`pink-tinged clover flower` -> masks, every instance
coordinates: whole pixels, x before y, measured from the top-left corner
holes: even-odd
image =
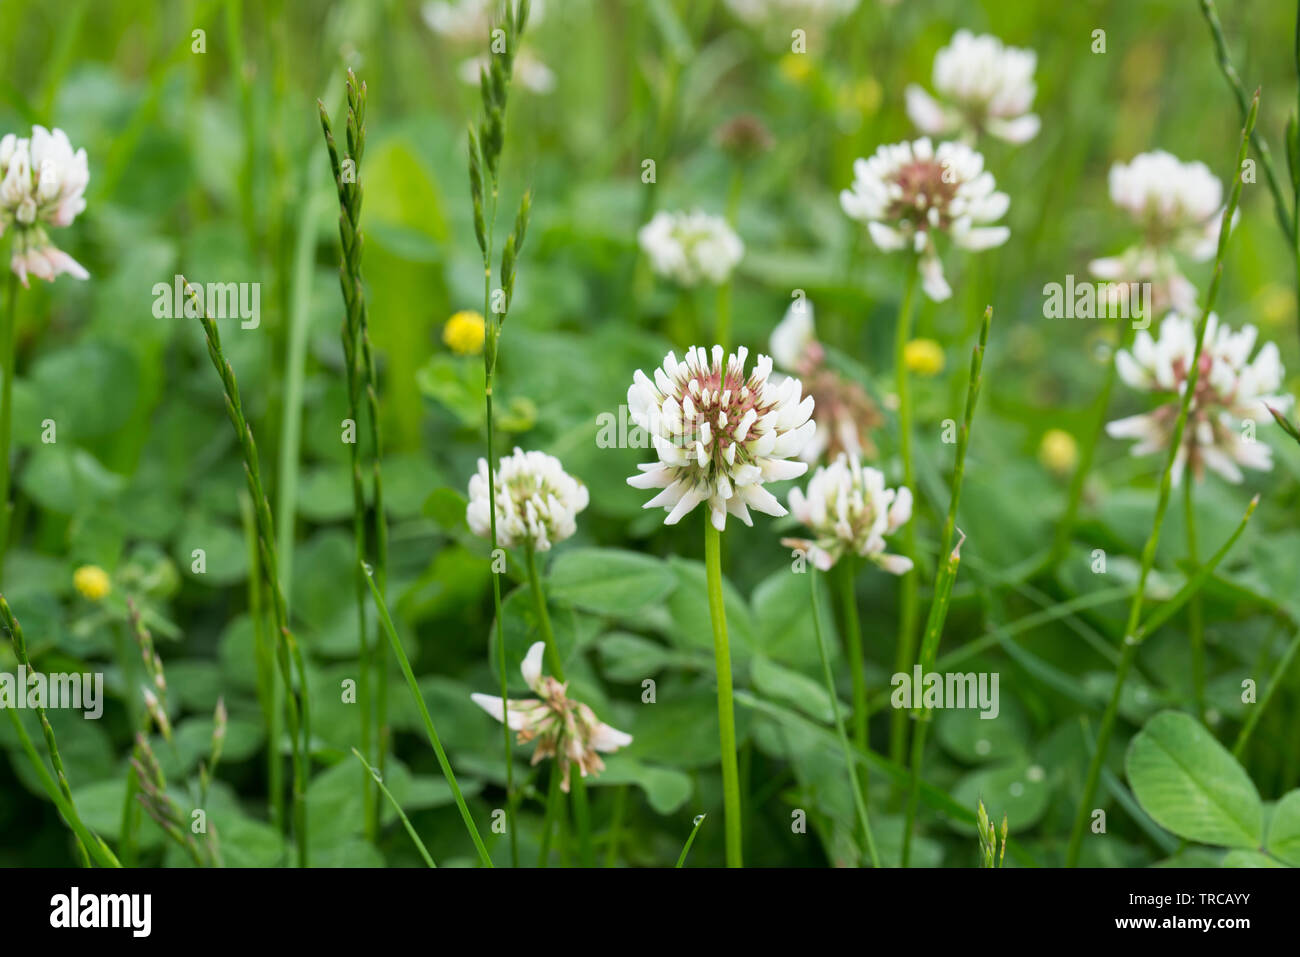
[[[649,434],[659,461],[637,466],[642,472],[628,479],[629,486],[662,490],[643,507],[662,507],[669,513],[664,523],[674,524],[702,502],[709,509],[713,526],[722,532],[728,513],[751,525],[749,507],[776,517],[787,513],[778,500],[764,487],[764,483],[795,478],[805,473],[808,463],[792,460],[814,436],[813,397],[803,395],[800,380],[788,376],[778,384],[771,380],[772,358],[760,354],[750,374],[744,368],[748,350],[743,347],[724,359],[723,347],[715,344],[711,353],[702,347],[692,347],[680,363],[671,351],[651,379],[638,369],[627,395],[631,420]]]
[[[11,133],[0,139],[0,236],[9,228],[14,231],[11,267],[26,287],[29,274],[48,281],[63,273],[85,280],[90,276],[82,266],[52,243],[46,231],[46,226],[61,227],[69,226],[86,206],[84,194],[89,178],[87,156],[84,149],[73,151],[67,135],[60,129],[49,130],[35,125],[30,138],[20,138]]]
[[[633,737],[598,720],[588,706],[567,697],[567,685],[541,673],[545,646],[543,642],[535,642],[520,666],[525,683],[538,697],[519,701],[498,697],[474,692],[471,699],[490,715],[516,732],[518,743],[537,742],[531,762],[535,765],[545,758],[555,758],[559,763],[562,789],[567,793],[570,786],[570,764],[576,764],[582,777],[597,774],[605,768],[599,754],[613,752],[630,744]]]
[[[1139,240],[1119,255],[1094,260],[1088,265],[1093,276],[1121,283],[1151,282],[1151,309],[1158,314],[1170,310],[1186,315],[1196,313],[1197,288],[1181,273],[1179,255],[1193,262],[1205,261],[1214,254],[1218,243],[1223,207],[1223,185],[1202,162],[1185,163],[1163,150],[1137,155],[1129,164],[1115,163],[1108,174],[1111,200],[1130,217],[1141,233]]]
[[[1272,469],[1271,449],[1241,427],[1248,419],[1257,425],[1272,422],[1269,407],[1285,410],[1294,402],[1290,395],[1278,394],[1284,374],[1277,345],[1266,342],[1251,360],[1257,337],[1256,327],[1247,325],[1237,332],[1219,324],[1216,314],[1208,318],[1198,380],[1171,477],[1176,484],[1189,463],[1196,479],[1201,479],[1207,466],[1233,484],[1243,481],[1242,467],[1263,471]],[[1109,422],[1106,432],[1114,438],[1137,439],[1131,454],[1142,455],[1169,449],[1196,347],[1196,321],[1171,313],[1162,321],[1157,340],[1144,330],[1137,333],[1131,352],[1122,349],[1115,355],[1119,378],[1136,390],[1168,395],[1168,400],[1153,411]]]
[[[810,480],[806,492],[795,487],[789,494],[790,512],[813,533],[811,539],[789,538],[781,540],[783,544],[803,551],[816,567],[825,572],[848,553],[862,557],[895,575],[906,574],[912,567],[912,560],[904,556],[888,553],[884,536],[893,534],[911,518],[913,493],[906,487],[887,489],[883,473],[873,467],[863,467],[858,460],[841,455],[831,465],[818,468]]]
[[[993,175],[985,170],[982,154],[961,143],[943,142],[936,149],[926,136],[915,141],[881,146],[871,158],[855,160],[853,185],[841,192],[841,205],[848,216],[865,224],[873,242],[883,252],[911,249],[917,254],[925,292],[934,301],[943,301],[951,295],[935,241],[936,234],[946,234],[955,246],[976,252],[1004,244],[1011,234],[1005,225],[993,225],[1008,210],[1009,198],[997,190]]]

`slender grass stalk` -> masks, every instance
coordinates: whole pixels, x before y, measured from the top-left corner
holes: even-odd
[[[489,66],[480,71],[480,86],[483,114],[477,132],[472,125],[469,131],[469,175],[475,232],[484,267],[484,296],[483,315],[486,323],[484,347],[486,433],[494,614],[502,701],[508,700],[508,687],[500,581],[497,567],[498,545],[495,479],[493,381],[501,333],[513,294],[516,258],[524,242],[532,196],[525,190],[514,225],[503,246],[500,269],[502,299],[494,309],[492,282],[495,226],[500,189],[500,160],[505,140],[505,118],[515,56],[529,16],[529,0],[505,3],[504,48],[490,57]],[[507,797],[506,808],[512,865],[518,867],[517,837],[514,822],[514,793],[512,743],[509,727],[503,725]]]
[[[1260,501],[1260,497],[1256,495],[1252,499],[1234,532],[1204,565],[1199,567],[1178,592],[1154,610],[1139,627],[1136,633],[1140,641],[1144,639],[1167,621],[1184,605],[1200,592],[1201,587],[1209,579],[1244,531]]]
[[[1247,121],[1251,108],[1251,100],[1231,59],[1222,27],[1213,0],[1201,0],[1200,6],[1211,31],[1215,47],[1216,60],[1235,97],[1243,124]],[[1274,204],[1276,217],[1288,241],[1293,244],[1297,239],[1290,213],[1275,169],[1270,149],[1260,133],[1254,130],[1252,125],[1250,141],[1259,156]]]
[[[348,415],[355,429],[359,429],[363,393],[370,420],[374,502],[371,530],[375,551],[374,568],[379,587],[386,595],[387,538],[380,471],[381,423],[378,411],[375,366],[369,341],[366,299],[361,269],[364,241],[360,223],[363,194],[360,175],[365,146],[366,87],[350,69],[347,75],[346,158],[340,158],[326,106],[318,100],[318,111],[338,195],[340,250],[339,278],[345,309],[341,332],[344,357]],[[374,758],[382,778],[387,747],[387,659],[377,633],[372,647],[366,615],[367,588],[362,563],[367,561],[367,505],[359,436],[354,435],[349,450],[353,511],[353,537],[357,571],[354,576],[358,634],[358,676],[360,740],[362,752],[373,757],[378,738],[378,756]],[[363,774],[363,812],[366,834],[373,842],[378,832],[378,798],[373,775]],[[372,698],[372,676],[379,687]]]
[[[675,867],[679,869],[683,868],[687,857],[696,837],[696,836],[707,816],[706,814],[701,814],[696,816],[693,822],[693,827],[688,837],[676,863]]]
[[[55,771],[59,790],[67,809],[61,808],[69,824],[73,826],[73,818],[80,825],[80,819],[77,815],[69,783],[67,779],[55,736],[43,706],[37,705],[36,710],[45,740],[50,759]],[[9,632],[19,664],[28,672],[33,671],[22,629],[4,597],[0,594],[0,619]],[[90,867],[90,856],[88,850],[92,842],[87,842],[78,831],[76,838],[78,854],[83,867]],[[38,768],[43,772],[44,768],[37,759]]]
[[[840,559],[837,585],[842,603],[842,612],[845,634],[845,649],[851,671],[853,702],[853,739],[858,748],[866,749],[868,741],[868,721],[869,713],[860,625],[855,592],[856,558],[849,552]]]
[[[989,305],[984,313],[978,342],[972,353],[963,423],[958,434],[949,506],[942,533],[940,554],[943,558],[936,576],[935,593],[928,617],[919,658],[922,677],[935,669],[935,663],[960,558],[961,539],[953,546],[953,536],[957,534],[956,519],[964,478],[965,462],[974,415],[982,383],[982,368],[991,326],[992,309]],[[919,794],[920,776],[928,727],[931,717],[930,708],[914,709],[919,719],[913,734],[910,787],[906,807],[901,858],[901,866],[909,867],[911,843]]]
[[[86,827],[72,802],[65,794],[62,786],[65,782],[60,771],[61,782],[56,784],[34,746],[16,710],[12,708],[5,708],[24,751],[47,793],[74,834],[81,855],[88,853],[102,867],[118,868],[122,865],[105,843]]]
[[[276,828],[284,828],[284,815],[283,762],[279,750],[281,705],[278,686],[275,680],[275,658],[266,635],[263,602],[263,588],[257,532],[252,504],[245,490],[240,496],[241,520],[250,551],[248,586],[249,614],[253,629],[257,692],[262,713],[267,745],[268,806],[270,819]]]
[[[399,817],[403,825],[428,867],[436,869],[436,865],[423,842],[400,805],[384,783],[382,777],[377,770],[370,766],[357,748],[352,748],[352,752],[362,765],[366,772],[372,776],[378,788],[389,801]]]
[[[1142,639],[1138,632],[1147,581],[1154,563],[1160,534],[1170,497],[1173,466],[1182,443],[1191,403],[1199,380],[1200,362],[1208,319],[1217,298],[1232,218],[1239,204],[1242,188],[1242,170],[1259,110],[1259,93],[1257,89],[1247,113],[1232,177],[1233,188],[1223,213],[1213,275],[1196,331],[1196,345],[1161,478],[1153,526],[1142,553],[1138,580],[1132,601],[1124,634],[1124,647],[1116,673],[1111,696],[1104,713],[1073,825],[1065,860],[1066,867],[1076,866],[1088,817],[1117,715],[1122,690]],[[1193,475],[1187,474],[1183,480],[1193,481]]]
[[[1093,404],[1090,421],[1068,490],[1066,507],[1057,525],[1053,546],[1044,565],[1045,569],[1054,567],[1065,557],[1078,516],[1087,479],[1091,471],[1097,447],[1104,432],[1110,400],[1117,377],[1116,365],[1112,356],[1107,365],[1101,388]],[[1131,322],[1121,336],[1116,348],[1123,349],[1127,347],[1134,333]]]
[[[275,531],[268,499],[263,489],[258,456],[251,428],[245,418],[235,373],[224,354],[217,325],[203,308],[199,308],[199,320],[205,334],[209,356],[222,382],[228,415],[235,431],[243,460],[248,494],[252,502],[257,532],[261,571],[271,598],[272,613],[278,635],[276,655],[283,683],[292,745],[294,829],[300,867],[309,866],[306,791],[310,768],[310,709],[307,676],[301,652],[290,628],[284,594],[280,586]],[[182,277],[185,290],[197,308],[199,304],[194,288]],[[296,672],[298,688],[293,687]]]
[[[899,446],[902,463],[902,484],[917,495],[912,451],[913,409],[909,377],[905,359],[905,347],[910,338],[919,272],[913,255],[906,258],[907,281],[896,324],[894,357],[899,420]],[[916,517],[903,527],[903,554],[915,563],[912,569],[900,578],[899,624],[894,672],[903,672],[909,667],[914,657],[918,594],[918,559],[916,537]],[[892,760],[901,764],[907,735],[906,713],[899,708],[891,714],[890,755]]]
[[[815,570],[810,568],[808,572],[815,635],[823,668],[823,674],[832,711],[832,715],[843,753],[860,829],[872,866],[878,868],[880,864],[874,839],[870,825],[863,785],[859,780],[855,762],[841,711],[825,640],[821,625]]]
[[[722,585],[721,558],[721,537],[706,511],[704,516],[705,530],[705,557],[709,603],[712,625],[718,688],[717,693],[721,765],[724,795],[724,827],[727,867],[743,867],[742,852],[742,825],[737,758],[732,673]]]
[[[1204,721],[1206,672],[1204,626],[1199,590],[1190,595],[1187,603],[1189,636],[1192,653],[1192,665],[1195,709],[1198,718]],[[1189,567],[1192,576],[1198,571],[1197,543],[1194,498],[1194,483],[1190,475],[1184,485],[1184,508]]]
[[[1234,757],[1240,758],[1244,751],[1262,715],[1282,684],[1287,672],[1300,649],[1300,627],[1295,636],[1273,670],[1263,696],[1251,711],[1240,731],[1232,751]]]
[[[0,389],[0,588],[4,582],[4,565],[10,537],[13,509],[9,500],[12,468],[11,457],[12,398],[15,363],[15,329],[18,288],[17,275],[10,270],[7,282],[7,293],[3,311],[0,315],[0,376],[4,377]]]
[[[377,609],[380,620],[387,635],[398,664],[404,675],[413,698],[420,713],[429,739],[467,829],[484,866],[493,868],[493,862],[485,847],[466,803],[422,695],[385,603],[370,567],[362,566]]]

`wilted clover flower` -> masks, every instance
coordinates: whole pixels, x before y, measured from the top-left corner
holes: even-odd
[[[643,489],[663,489],[643,507],[661,507],[670,512],[664,522],[673,525],[700,503],[707,503],[714,528],[723,531],[728,512],[751,525],[748,506],[775,517],[786,514],[778,500],[763,487],[765,482],[795,478],[807,471],[807,462],[787,460],[798,455],[815,433],[812,396],[803,397],[800,380],[788,377],[778,384],[770,380],[773,359],[761,354],[748,377],[743,369],[749,351],[742,347],[724,360],[724,348],[715,344],[711,355],[702,347],[691,347],[682,363],[670,352],[652,380],[638,369],[627,394],[631,420],[650,435],[659,461],[638,466],[642,473],[628,478],[628,485]]]
[[[1118,256],[1092,260],[1089,270],[1099,278],[1123,282],[1151,282],[1153,310],[1160,312],[1170,309],[1186,315],[1196,312],[1196,288],[1182,275],[1176,253],[1198,262],[1213,256],[1218,242],[1223,206],[1223,185],[1202,162],[1184,163],[1165,151],[1156,151],[1138,155],[1129,164],[1115,163],[1109,172],[1109,189],[1112,201],[1129,215],[1142,232],[1139,242]]]
[[[907,114],[923,133],[935,135],[949,135],[958,131],[971,139],[983,133],[1017,144],[1026,142],[1036,135],[1040,127],[1040,118],[1029,112],[1037,89],[1033,80],[1037,57],[1033,51],[1004,46],[1001,40],[991,35],[976,36],[966,30],[958,30],[950,44],[936,54],[933,69],[933,85],[940,99],[932,97],[918,85],[909,85],[906,90]]]
[[[724,219],[698,211],[686,212],[659,211],[638,233],[638,240],[656,272],[686,286],[693,286],[706,281],[717,285],[725,282],[744,253],[744,244]]]
[[[902,576],[912,568],[912,559],[886,552],[885,535],[894,533],[911,518],[912,494],[908,487],[886,488],[884,475],[878,469],[862,466],[858,460],[841,455],[831,465],[818,468],[809,481],[806,493],[797,487],[791,490],[789,500],[791,513],[812,532],[814,539],[783,538],[782,544],[802,550],[818,569],[827,570],[846,554],[854,554],[868,559],[890,573]]]
[[[915,141],[881,146],[871,158],[855,160],[853,186],[841,192],[841,204],[847,216],[866,223],[871,239],[882,252],[912,248],[918,256],[926,295],[938,302],[951,296],[935,242],[935,233],[946,233],[957,246],[973,251],[999,246],[1010,236],[1008,227],[990,225],[1003,216],[1009,205],[1008,195],[996,191],[993,175],[983,169],[983,155],[962,143],[944,142],[935,149],[927,137]]]
[[[833,459],[842,452],[853,458],[875,455],[875,450],[870,431],[882,424],[882,419],[874,402],[857,382],[842,374],[826,362],[826,350],[816,338],[813,305],[806,299],[791,304],[782,320],[774,329],[769,340],[769,348],[776,365],[782,370],[799,376],[806,392],[814,401],[813,419],[816,424],[815,432],[799,454],[800,459],[811,465],[824,458]]]
[[[1247,324],[1238,333],[1220,324],[1213,313],[1208,318],[1198,378],[1180,448],[1175,458],[1172,476],[1176,484],[1188,463],[1199,480],[1207,466],[1232,483],[1242,482],[1241,466],[1267,472],[1272,466],[1270,447],[1243,435],[1242,424],[1246,419],[1258,424],[1271,422],[1268,406],[1284,410],[1292,404],[1292,396],[1279,394],[1284,372],[1276,344],[1265,343],[1252,361],[1250,355],[1257,341],[1257,328]],[[1131,454],[1142,455],[1169,448],[1195,351],[1196,329],[1194,320],[1170,313],[1161,323],[1158,340],[1144,330],[1137,333],[1131,353],[1122,349],[1116,356],[1117,373],[1129,385],[1137,390],[1170,394],[1170,400],[1153,411],[1110,422],[1106,430],[1111,437],[1139,439]]]
[[[588,706],[567,697],[567,685],[541,673],[545,644],[537,641],[530,648],[521,665],[521,672],[527,685],[539,697],[517,701],[500,697],[478,693],[471,694],[472,700],[492,716],[517,732],[517,741],[522,744],[536,739],[537,743],[531,763],[535,765],[545,758],[552,757],[558,761],[562,776],[561,787],[567,793],[570,786],[570,762],[576,764],[582,777],[597,774],[605,768],[598,752],[610,753],[630,744],[633,737],[598,720]]]
[[[87,156],[84,148],[74,152],[63,130],[34,126],[30,139],[7,134],[0,141],[0,236],[8,228],[14,229],[11,267],[26,287],[28,274],[50,281],[63,272],[83,280],[90,276],[84,268],[50,241],[44,226],[64,227],[70,225],[86,205],[84,194],[89,178]]]
[[[576,531],[576,517],[589,503],[588,489],[581,482],[565,473],[559,459],[538,451],[524,452],[517,447],[513,454],[500,460],[495,471],[495,497],[498,544],[504,547],[527,545],[539,551],[549,550],[553,544],[569,537]],[[467,519],[471,531],[485,539],[491,535],[487,461],[479,459],[478,472],[470,479]]]

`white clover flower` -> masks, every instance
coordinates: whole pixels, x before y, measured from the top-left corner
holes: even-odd
[[[858,6],[859,0],[726,0],[726,4],[736,17],[748,23],[761,23],[779,16],[805,16],[815,20],[827,20],[836,19],[852,11]]]
[[[526,47],[518,52],[514,62],[513,75],[526,90],[537,95],[546,95],[552,92],[557,84],[555,74]],[[458,74],[464,83],[476,86],[480,83],[480,73],[489,66],[488,54],[463,61],[458,70]]]
[[[30,139],[7,134],[0,141],[0,236],[8,228],[15,229],[11,267],[26,287],[28,274],[50,281],[63,272],[84,280],[90,276],[84,268],[50,241],[44,226],[66,227],[86,208],[84,194],[89,178],[87,156],[84,148],[74,153],[66,134],[57,128],[52,131],[34,125]]]
[[[1284,374],[1277,345],[1265,343],[1252,361],[1250,355],[1257,341],[1257,329],[1248,323],[1238,333],[1219,325],[1217,315],[1209,315],[1198,380],[1172,476],[1176,484],[1190,461],[1194,476],[1200,480],[1207,466],[1233,484],[1243,481],[1241,466],[1266,472],[1273,467],[1269,445],[1243,436],[1242,422],[1271,423],[1268,405],[1285,411],[1293,402],[1291,395],[1279,394]],[[1116,420],[1106,426],[1111,437],[1137,439],[1131,454],[1142,455],[1169,448],[1195,350],[1196,323],[1173,312],[1161,322],[1158,340],[1144,330],[1138,332],[1131,352],[1122,349],[1116,355],[1117,372],[1124,382],[1137,390],[1171,395],[1170,400],[1151,412]]]
[[[825,349],[816,337],[813,304],[805,298],[791,304],[784,317],[770,335],[769,350],[780,370],[799,376],[808,395],[813,396],[815,432],[799,454],[801,460],[811,465],[825,457],[833,458],[842,452],[853,458],[876,453],[869,432],[882,423],[878,409],[862,387],[827,363]]]
[[[582,777],[597,774],[605,768],[598,752],[610,753],[630,744],[633,737],[598,720],[588,705],[567,698],[567,685],[541,673],[545,646],[543,642],[536,642],[530,648],[521,666],[521,672],[527,685],[539,698],[515,701],[497,696],[473,693],[472,700],[498,721],[506,722],[521,744],[536,740],[537,744],[531,762],[535,765],[548,756],[558,760],[562,776],[561,787],[567,793],[570,785],[570,762],[576,764]]]
[[[538,551],[548,551],[553,544],[568,538],[576,531],[576,515],[588,506],[589,494],[585,485],[565,472],[559,459],[538,451],[524,452],[517,447],[513,454],[500,460],[495,473],[495,496],[498,544],[507,548],[516,545],[529,545]],[[490,514],[487,461],[480,459],[477,473],[470,479],[467,519],[471,531],[482,537],[490,537]]]
[[[913,493],[903,485],[896,490],[886,488],[884,474],[877,469],[864,466],[856,459],[841,454],[831,465],[818,468],[809,481],[806,493],[797,487],[791,490],[789,497],[790,511],[814,536],[812,540],[792,538],[781,540],[785,545],[802,550],[818,569],[828,570],[847,553],[866,558],[892,574],[903,575],[912,569],[912,559],[886,552],[885,535],[892,534],[911,518]]]
[[[659,211],[637,234],[640,245],[649,258],[656,273],[670,278],[684,286],[693,286],[705,281],[715,284],[724,283],[743,255],[744,244],[724,219],[700,211],[684,212]]]
[[[430,0],[421,6],[421,13],[426,25],[436,33],[458,43],[484,42],[488,39],[493,20],[493,14],[497,6],[496,0]],[[529,24],[535,24],[541,20],[545,11],[545,0],[533,0],[529,7]],[[473,81],[477,82],[477,72]]]
[[[1223,207],[1223,186],[1202,162],[1184,163],[1169,153],[1160,150],[1138,155],[1129,164],[1115,163],[1109,172],[1109,188],[1112,201],[1127,213],[1142,232],[1139,242],[1116,257],[1101,258],[1090,262],[1090,272],[1102,279],[1127,282],[1151,282],[1153,310],[1190,314],[1196,311],[1196,288],[1182,275],[1176,253],[1198,262],[1210,258],[1217,248]]]
[[[990,225],[1004,215],[1010,203],[1007,194],[996,191],[993,175],[983,169],[983,155],[962,143],[944,142],[935,149],[928,137],[880,147],[871,158],[855,160],[853,186],[841,192],[841,204],[847,216],[865,223],[875,245],[884,253],[910,248],[918,255],[925,293],[936,302],[951,296],[933,234],[946,233],[957,246],[971,251],[1001,246],[1010,235],[1008,227]]]
[[[976,36],[966,30],[958,30],[950,44],[936,54],[933,69],[933,85],[940,99],[932,97],[918,85],[908,85],[905,95],[908,115],[922,132],[933,135],[948,135],[959,132],[972,139],[982,132],[1015,144],[1027,142],[1038,133],[1041,124],[1038,116],[1029,112],[1036,92],[1034,81],[1036,54],[1031,50],[1004,46],[1001,40],[991,35]]]
[[[643,507],[661,507],[670,512],[664,522],[673,525],[700,503],[707,503],[714,528],[723,531],[728,512],[751,525],[748,506],[775,517],[787,514],[776,498],[763,487],[765,482],[797,478],[807,470],[807,462],[790,461],[814,435],[813,397],[803,397],[800,380],[786,377],[779,385],[771,380],[772,358],[760,355],[751,374],[746,376],[744,366],[748,351],[743,347],[724,361],[724,348],[715,344],[711,355],[702,347],[692,347],[680,364],[671,351],[651,379],[638,369],[627,395],[631,420],[651,436],[659,461],[638,466],[642,473],[628,479],[628,485],[643,489],[663,489]]]

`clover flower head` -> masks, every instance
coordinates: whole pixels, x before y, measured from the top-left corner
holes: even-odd
[[[513,75],[523,88],[536,95],[546,95],[554,91],[557,81],[554,73],[528,46],[519,50],[513,63]],[[481,73],[490,65],[489,54],[463,60],[458,69],[458,74],[462,82],[472,86],[479,86]]]
[[[962,143],[944,142],[935,148],[928,136],[913,141],[881,146],[872,157],[855,161],[853,186],[841,192],[841,206],[849,217],[865,223],[872,240],[881,251],[887,252],[911,248],[917,254],[925,291],[932,300],[941,301],[951,296],[935,241],[935,234],[946,233],[955,245],[971,251],[1001,246],[1011,234],[1006,226],[992,225],[1006,213],[1010,198],[996,190],[993,175],[984,170],[983,155]]]
[[[906,89],[907,114],[922,132],[933,135],[949,135],[958,131],[971,138],[984,133],[1015,144],[1027,142],[1039,132],[1039,117],[1029,112],[1036,93],[1034,78],[1036,59],[1035,51],[1005,46],[996,36],[987,35],[977,36],[966,30],[958,30],[950,44],[935,55],[932,83],[940,98],[931,97],[921,86],[913,84]]]
[[[576,515],[589,504],[589,493],[584,484],[566,473],[556,457],[537,451],[525,452],[516,447],[512,455],[501,458],[495,473],[495,492],[497,539],[500,546],[528,545],[538,551],[548,551],[553,544],[568,538],[576,532]],[[487,461],[480,459],[477,473],[470,478],[467,520],[471,531],[485,539],[491,535]]]
[[[87,156],[84,148],[74,153],[67,135],[60,129],[49,130],[35,125],[30,138],[20,138],[11,133],[0,139],[0,236],[10,227],[15,230],[11,267],[26,287],[28,274],[50,281],[64,272],[78,279],[88,279],[88,274],[84,268],[50,241],[45,226],[66,227],[86,208],[84,194],[89,178]]]
[[[518,743],[537,742],[531,762],[535,765],[548,756],[559,762],[562,777],[561,788],[567,793],[570,786],[570,764],[576,764],[582,777],[597,774],[605,768],[599,754],[613,752],[632,743],[632,737],[598,720],[589,706],[567,697],[567,685],[541,673],[545,646],[543,642],[536,642],[530,648],[521,665],[521,672],[527,685],[538,696],[532,699],[512,700],[497,696],[475,693],[470,697],[486,712],[516,732]]]
[[[815,432],[799,454],[801,460],[811,465],[825,458],[833,459],[842,452],[853,458],[876,454],[870,431],[883,423],[876,405],[857,382],[841,373],[826,361],[826,350],[816,338],[813,304],[804,298],[792,303],[783,318],[770,335],[769,348],[777,367],[786,372],[799,376],[807,393],[814,399]]]
[[[1184,163],[1164,150],[1140,154],[1129,163],[1114,163],[1109,174],[1110,199],[1131,218],[1141,231],[1139,241],[1119,255],[1091,261],[1090,271],[1101,279],[1152,283],[1152,308],[1157,311],[1171,310],[1186,315],[1196,310],[1196,289],[1181,271],[1178,255],[1195,262],[1205,261],[1214,254],[1219,238],[1223,206],[1223,183],[1201,162]]]
[[[436,33],[458,43],[473,43],[487,41],[493,21],[493,14],[497,6],[496,0],[428,0],[421,8],[421,14],[427,26]],[[540,21],[545,11],[545,0],[533,0],[529,7],[529,23],[534,24]],[[478,81],[476,73],[474,82]]]
[[[87,600],[97,602],[106,597],[111,591],[111,581],[104,569],[96,565],[83,565],[76,569],[73,576],[74,587]]]
[[[719,284],[725,282],[743,255],[745,245],[724,219],[697,210],[689,212],[659,211],[638,233],[639,244],[649,258],[655,272],[685,286],[694,286],[704,282]]]
[[[475,355],[481,353],[484,345],[486,324],[483,316],[475,310],[462,310],[453,314],[444,325],[442,337],[445,344],[458,355]]]
[[[1243,434],[1242,424],[1246,419],[1258,424],[1272,422],[1268,406],[1284,411],[1293,403],[1291,395],[1279,394],[1284,374],[1277,345],[1266,342],[1252,359],[1258,330],[1250,324],[1236,332],[1218,322],[1216,314],[1208,317],[1196,388],[1191,401],[1180,448],[1176,452],[1172,476],[1176,484],[1189,464],[1196,479],[1203,477],[1206,466],[1234,484],[1243,481],[1242,467],[1268,472],[1272,467],[1270,446]],[[1116,354],[1116,370],[1122,380],[1136,390],[1169,395],[1169,400],[1155,410],[1113,421],[1106,426],[1109,436],[1138,440],[1131,454],[1142,455],[1169,448],[1196,348],[1196,322],[1172,312],[1162,321],[1157,339],[1144,330],[1137,332],[1131,352],[1123,349]]]
[[[738,19],[751,24],[761,23],[779,16],[800,15],[816,20],[833,20],[847,14],[857,7],[859,0],[726,0],[726,5]]]
[[[750,525],[749,507],[776,517],[787,512],[763,484],[798,477],[807,470],[807,462],[791,461],[815,434],[813,397],[803,395],[801,381],[789,376],[778,383],[772,380],[772,358],[760,354],[751,373],[744,372],[748,350],[742,347],[728,357],[720,344],[709,350],[693,346],[680,363],[671,351],[652,379],[638,369],[627,394],[631,421],[648,433],[659,458],[656,462],[639,465],[640,474],[628,478],[628,484],[639,489],[662,489],[644,507],[662,507],[669,513],[664,523],[672,525],[701,503],[707,504],[714,528],[724,531],[727,513]]]
[[[802,550],[818,569],[827,570],[846,554],[853,554],[866,558],[892,574],[903,575],[912,568],[912,561],[904,556],[887,553],[884,536],[895,532],[911,518],[912,494],[907,487],[887,489],[884,474],[875,468],[863,466],[859,460],[840,455],[831,465],[818,468],[809,481],[806,492],[796,487],[789,494],[790,511],[813,535],[812,539],[791,538],[781,540],[784,545]]]

